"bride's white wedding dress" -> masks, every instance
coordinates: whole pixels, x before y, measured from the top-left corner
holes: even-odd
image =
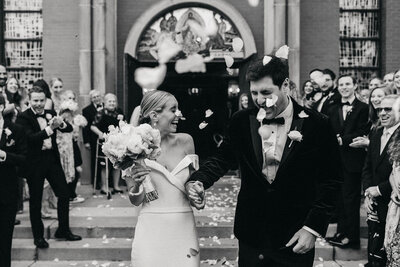
[[[199,247],[197,234],[193,211],[186,195],[184,186],[190,175],[190,168],[198,169],[198,155],[186,155],[179,163],[171,173],[163,166],[155,161],[149,160],[145,160],[146,165],[151,169],[150,175],[153,184],[158,191],[159,199],[149,202],[144,202],[140,211],[133,241],[131,258],[133,267],[200,267],[200,262]]]

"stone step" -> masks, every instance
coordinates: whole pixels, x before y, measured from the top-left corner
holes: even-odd
[[[97,261],[38,261],[34,262],[30,261],[13,261],[12,264],[13,267],[131,267],[130,261]],[[314,267],[358,267],[362,264],[367,263],[364,261],[323,261],[325,262],[318,261],[314,261]],[[200,267],[209,267],[213,266],[215,267],[219,266],[232,267],[237,267],[238,265],[236,261],[229,261],[222,265],[216,265],[221,263],[220,259],[206,260],[202,261]]]
[[[49,240],[50,249],[36,249],[33,244],[32,239],[13,239],[12,260],[25,261],[33,260],[46,261],[63,260],[70,261],[87,260],[85,261],[96,260],[116,261],[121,260],[129,261],[130,258],[132,238],[87,238],[80,241],[72,242],[65,241]],[[238,249],[237,240],[229,238],[200,238],[200,252],[202,260],[211,259],[219,259],[224,257],[229,260],[235,260],[237,257]],[[363,260],[367,258],[367,240],[362,239],[362,247],[360,250],[346,249],[341,249],[331,246],[321,239],[316,242],[316,251],[315,258],[321,261],[340,260],[348,261],[351,260]]]

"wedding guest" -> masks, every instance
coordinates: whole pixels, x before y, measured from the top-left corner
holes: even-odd
[[[70,182],[68,184],[70,191],[70,203],[74,203],[74,204],[83,202],[85,199],[82,197],[77,195],[76,190],[79,179],[82,173],[82,165],[83,163],[80,149],[78,143],[79,135],[79,131],[80,127],[84,127],[87,123],[86,119],[75,110],[71,112],[71,116],[67,116],[66,120],[73,126],[72,139],[73,150],[74,168],[75,166],[74,175],[74,179]],[[77,109],[79,104],[76,101],[76,94],[71,90],[66,90],[63,94],[62,98],[66,101],[72,101]]]
[[[369,99],[371,90],[372,90],[374,89],[369,90],[371,89],[362,88],[364,89],[360,89],[359,92],[358,97],[359,95],[359,100],[364,103],[369,104]],[[377,88],[379,87],[376,87],[373,89]]]
[[[400,69],[395,72],[394,71],[394,75],[392,87],[392,92],[395,94],[400,94]]]
[[[367,267],[386,267],[386,257],[383,245],[386,219],[388,206],[392,189],[390,185],[389,178],[392,168],[387,151],[388,145],[392,139],[400,130],[398,129],[400,124],[395,118],[392,107],[398,96],[394,95],[388,95],[383,98],[380,105],[377,109],[380,123],[382,127],[370,134],[370,142],[365,162],[362,173],[363,188],[365,192],[365,205],[368,215],[369,242],[368,243],[368,262]]]
[[[91,103],[82,110],[82,115],[86,118],[87,122],[86,126],[82,128],[82,133],[84,145],[86,149],[90,149],[91,171],[91,179],[92,185],[94,182],[94,177],[96,161],[97,134],[93,133],[90,128],[94,120],[97,113],[103,109],[103,99],[101,94],[99,90],[94,89],[89,92]],[[96,180],[100,182],[100,173]],[[99,185],[95,185],[96,187]]]
[[[4,120],[2,113],[5,109],[6,101],[3,95],[0,95],[0,172],[2,177],[0,180],[0,260],[0,266],[9,267],[11,266],[11,252],[13,232],[17,210],[18,183],[17,168],[22,166],[25,163],[27,151],[27,147],[26,138],[24,134],[24,129],[10,121]]]
[[[394,77],[394,72],[390,72],[390,73],[385,74],[383,80],[383,81],[387,88],[388,87],[392,86],[392,85]]]
[[[46,98],[45,94],[42,88],[35,86],[29,91],[29,102],[31,108],[20,114],[17,119],[17,123],[23,127],[26,134],[28,143],[27,166],[27,178],[30,195],[29,203],[30,205],[30,217],[35,246],[39,248],[47,248],[50,246],[44,238],[44,226],[41,217],[41,205],[44,179],[48,181],[54,190],[58,198],[57,209],[59,225],[54,237],[71,241],[81,240],[80,236],[72,234],[69,225],[69,192],[64,173],[61,166],[59,153],[56,142],[57,130],[68,132],[72,132],[72,126],[66,122],[53,111],[44,109]]]
[[[50,88],[48,84],[45,80],[41,79],[37,80],[33,83],[33,86],[37,86],[43,89],[44,92],[46,97],[45,109],[48,110],[54,110],[53,107],[53,102],[51,99],[51,95]]]
[[[62,100],[61,97],[64,91],[63,84],[63,80],[62,82],[61,78],[56,77],[51,79],[49,85],[50,85],[51,99],[53,103],[53,107],[52,108],[57,112],[59,111],[59,107],[60,105]]]
[[[370,91],[378,87],[380,87],[384,84],[383,80],[377,77],[375,77],[370,79],[368,84],[368,88]]]
[[[240,95],[239,100],[239,106],[238,110],[247,109],[249,107],[249,103],[248,94],[246,93],[244,93]]]
[[[336,88],[335,87],[335,80],[336,76],[334,72],[332,70],[328,69],[324,69],[322,72],[323,76],[322,77],[322,84],[320,88],[322,93],[322,97],[321,98],[317,103],[316,110],[321,113],[327,115],[329,108],[340,100],[340,95]]]
[[[91,126],[91,130],[96,134],[99,140],[104,140],[104,134],[108,132],[109,125],[118,126],[120,121],[124,119],[124,115],[122,113],[118,108],[117,103],[117,97],[113,94],[109,93],[104,96],[104,109],[96,115],[94,122]],[[108,162],[111,170],[111,176],[113,180],[113,191],[110,193],[123,193],[122,189],[119,187],[120,175],[120,170],[112,168],[112,163]],[[106,163],[102,161],[101,176],[101,194],[108,194],[107,187],[108,180],[107,179],[110,173],[106,173],[106,170],[104,166]],[[99,150],[100,155],[103,155],[100,148]]]
[[[339,198],[338,207],[338,225],[337,232],[334,237],[326,239],[332,244],[344,248],[353,248],[358,249],[360,245],[360,201],[361,173],[365,158],[365,150],[360,148],[354,148],[349,146],[355,137],[367,135],[369,132],[370,126],[368,122],[368,105],[360,101],[356,98],[355,93],[357,86],[356,80],[351,76],[347,74],[339,77],[338,82],[338,89],[341,96],[341,101],[331,107],[328,115],[339,145],[343,168],[343,176],[344,182],[342,186],[342,194]]]
[[[390,156],[390,161],[392,164],[393,171],[390,177],[390,182],[392,190],[391,198],[389,203],[388,210],[388,214],[386,220],[386,224],[384,246],[386,250],[387,258],[387,267],[397,267],[400,260],[400,226],[399,228],[400,220],[400,144],[400,134],[397,129],[397,133],[393,135],[392,140],[390,143],[388,152]],[[398,98],[393,106],[394,115],[396,119],[396,121],[400,121],[400,99]]]
[[[247,69],[246,78],[249,82],[254,108],[242,110],[234,114],[231,120],[227,138],[215,153],[201,164],[200,169],[192,174],[186,186],[186,190],[194,206],[199,207],[203,204],[202,191],[195,188],[209,188],[232,167],[239,165],[241,184],[236,210],[234,232],[239,241],[239,266],[283,266],[312,267],[314,259],[314,247],[316,238],[326,234],[329,219],[340,184],[340,166],[337,141],[326,117],[308,109],[304,109],[284,93],[284,88],[289,86],[289,72],[287,62],[272,55],[270,61],[265,64],[263,59],[254,60]],[[266,106],[271,101],[276,104]],[[257,114],[261,122],[257,121]]]
[[[303,97],[302,98],[301,104],[306,107],[310,108],[312,103],[311,102],[312,94],[314,89],[311,80],[306,80],[303,84],[301,92],[300,92]]]
[[[371,126],[370,134],[371,133],[377,130],[377,129],[380,125],[380,121],[378,117],[377,109],[380,105],[383,98],[387,95],[387,90],[386,92],[385,87],[380,87],[373,89],[370,95],[369,100],[369,123]],[[363,148],[367,149],[369,145],[369,137],[365,136],[360,136],[355,138],[354,138],[352,143],[348,146],[358,148]]]

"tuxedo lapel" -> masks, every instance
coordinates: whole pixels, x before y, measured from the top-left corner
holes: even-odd
[[[28,113],[34,124],[35,130],[36,131],[40,131],[40,126],[36,118],[36,117],[31,108],[29,110],[28,108]]]
[[[4,146],[5,147],[6,142],[6,138],[7,138],[4,130],[5,128],[4,126],[4,128],[1,132],[0,147],[1,150]]]
[[[253,148],[257,161],[259,168],[262,169],[263,163],[262,146],[261,137],[258,132],[259,126],[260,128],[260,123],[257,119],[255,114],[252,112],[249,117],[250,125],[251,136]]]
[[[338,113],[339,117],[338,115],[340,125],[343,130],[344,124],[345,121],[344,120],[342,106],[340,105],[338,105]]]
[[[294,110],[292,123],[290,129],[290,131],[297,131],[301,133],[303,125],[304,119],[299,117],[299,112],[304,111],[301,106],[299,106],[292,98],[293,108]],[[281,167],[286,161],[293,150],[297,145],[300,142],[293,141],[288,137],[287,137],[280,164]]]

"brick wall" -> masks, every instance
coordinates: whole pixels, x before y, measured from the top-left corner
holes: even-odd
[[[300,0],[300,7],[300,76],[301,86],[304,81],[308,79],[308,75],[309,71],[315,68],[329,68],[338,74],[339,64],[339,0]]]
[[[382,74],[400,69],[400,9],[400,0],[382,0],[382,48],[381,52],[382,56]]]
[[[118,95],[119,99],[122,99],[123,91],[123,73],[124,65],[123,61],[124,55],[124,48],[129,31],[141,14],[151,6],[160,1],[156,0],[118,0],[117,7],[117,55]],[[263,14],[263,1],[260,1],[260,5],[256,8],[251,8],[246,0],[231,0],[227,2],[237,9],[246,20],[252,31],[256,44],[257,51],[263,54],[264,49],[263,24],[264,19]]]
[[[43,24],[44,29],[43,44],[43,58],[44,78],[47,82],[53,77],[60,77],[64,82],[64,88],[73,90],[79,94],[79,7],[79,0],[43,0]]]

